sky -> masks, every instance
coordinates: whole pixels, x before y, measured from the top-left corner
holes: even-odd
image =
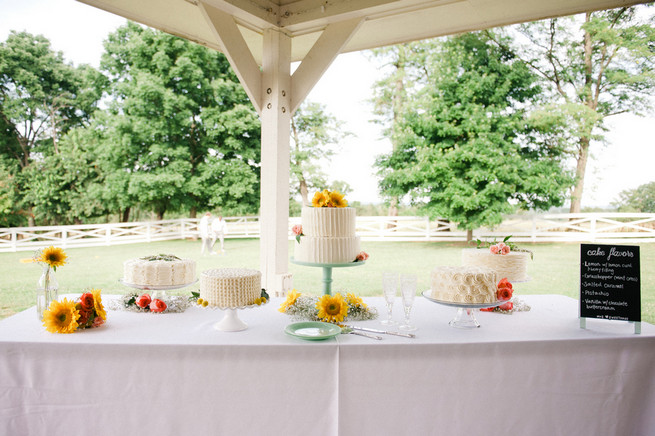
[[[340,54],[309,95],[307,99],[325,105],[329,113],[344,122],[344,129],[354,134],[339,145],[339,152],[325,169],[330,181],[343,180],[354,189],[347,200],[365,203],[376,203],[380,201],[373,164],[376,156],[391,151],[391,143],[381,135],[381,126],[373,123],[372,104],[368,102],[372,96],[372,85],[384,72],[362,52]],[[33,34],[41,34],[50,40],[54,50],[62,51],[66,60],[77,65],[86,63],[98,68],[105,37],[127,21],[123,18],[73,0],[0,0],[0,41],[5,41],[10,30],[27,31]],[[609,130],[606,134],[607,143],[592,145],[592,157],[587,169],[583,207],[607,206],[618,197],[620,192],[655,180],[654,164],[655,160],[655,114],[645,118],[624,114],[605,120]]]

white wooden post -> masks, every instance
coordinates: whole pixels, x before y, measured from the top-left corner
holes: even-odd
[[[289,201],[290,129],[291,111],[290,107],[291,81],[290,69],[291,61],[291,38],[280,31],[268,29],[264,33],[262,72],[261,153],[261,191],[260,210],[261,224],[260,245],[260,265],[262,273],[262,285],[272,295],[283,294],[283,289],[278,289],[277,276],[288,273],[288,217]]]

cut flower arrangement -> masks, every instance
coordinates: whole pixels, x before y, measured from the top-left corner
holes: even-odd
[[[480,309],[481,311],[492,312],[498,312],[508,314],[510,314],[516,311],[528,311],[531,309],[528,305],[513,297],[513,287],[506,277],[500,280],[497,286],[497,299],[506,302],[499,306],[490,308]]]
[[[101,289],[93,289],[88,292],[84,293],[75,301],[65,298],[61,301],[52,301],[48,309],[44,311],[43,324],[48,332],[57,333],[73,333],[79,329],[93,328],[98,327],[104,324],[106,320],[106,312],[102,303],[101,294]]]
[[[320,297],[308,295],[303,295],[294,289],[288,294],[286,299],[278,310],[282,313],[285,313],[297,319],[304,319],[312,321],[320,321],[334,323],[342,323],[348,321],[352,321],[371,320],[377,318],[377,312],[374,308],[370,308],[365,304],[361,298],[351,293],[346,293],[345,298],[340,292],[333,295],[324,295]]]
[[[348,206],[348,202],[345,200],[344,195],[337,191],[322,190],[322,191],[316,192],[312,200],[312,207],[333,207],[342,208]]]
[[[513,251],[518,252],[525,252],[530,254],[531,259],[535,258],[534,257],[533,253],[529,250],[518,247],[516,244],[510,241],[511,235],[504,238],[500,243],[495,240],[492,242],[476,240],[477,248],[479,249],[488,248],[492,254],[502,255],[506,255]]]
[[[139,294],[134,292],[124,295],[118,302],[112,301],[112,309],[121,309],[134,312],[153,313],[175,313],[184,312],[190,305],[189,297],[181,296],[163,296],[159,298],[153,298],[149,293]]]

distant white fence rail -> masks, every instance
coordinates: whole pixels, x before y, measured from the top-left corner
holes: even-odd
[[[512,240],[518,242],[593,242],[604,243],[655,242],[655,214],[595,213],[577,214],[556,214],[525,216],[508,219],[495,229],[479,229],[474,232],[474,239],[492,240],[512,234]],[[0,228],[0,252],[30,251],[52,244],[64,248],[102,246],[182,239],[198,238],[198,219],[189,218],[148,222],[121,223],[11,228]],[[457,229],[455,224],[442,220],[430,220],[426,217],[357,217],[357,233],[364,241],[466,241],[466,232]],[[259,217],[225,217],[228,233],[225,238],[258,238],[260,234]],[[289,228],[300,223],[300,218],[294,217],[289,220]]]

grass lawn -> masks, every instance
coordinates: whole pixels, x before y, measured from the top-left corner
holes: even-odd
[[[125,259],[161,253],[172,253],[178,256],[196,259],[198,272],[211,268],[226,267],[242,267],[259,269],[259,239],[228,239],[225,244],[227,252],[223,255],[201,257],[199,241],[172,241],[102,247],[67,249],[68,263],[56,271],[60,293],[80,293],[87,288],[101,288],[105,294],[121,294],[132,290],[117,282],[122,276],[122,264]],[[363,266],[333,269],[333,292],[348,291],[363,296],[381,295],[381,273],[388,270],[417,274],[419,292],[429,288],[430,270],[438,265],[459,265],[461,261],[461,249],[467,246],[463,243],[402,242],[364,242],[361,247],[372,256]],[[579,295],[579,243],[549,243],[531,244],[521,243],[522,247],[534,252],[534,261],[530,262],[528,271],[532,281],[515,284],[515,295],[538,294],[563,294],[577,299]],[[0,253],[0,318],[4,318],[35,304],[34,290],[41,273],[41,265],[24,263],[19,260],[31,257],[31,252],[13,253]],[[640,244],[641,263],[642,321],[655,323],[655,244]],[[289,269],[294,277],[294,287],[302,292],[321,294],[322,269],[289,264]],[[294,241],[290,241],[289,246],[292,254]],[[197,290],[197,286],[183,291]]]

